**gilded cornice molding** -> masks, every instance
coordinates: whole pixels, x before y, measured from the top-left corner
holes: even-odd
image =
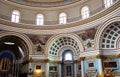
[[[105,56],[100,54],[99,54],[95,56],[97,57],[95,58],[100,59],[105,58]]]
[[[31,63],[37,62],[48,63],[50,61],[47,59],[43,59],[41,60],[30,58],[29,61]]]

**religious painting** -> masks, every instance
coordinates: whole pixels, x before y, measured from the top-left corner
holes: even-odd
[[[40,52],[40,53],[44,51],[45,48],[44,47],[46,43],[51,36],[49,35],[50,36],[44,35],[28,35],[29,39],[30,38],[34,45],[34,48],[35,52]]]
[[[50,71],[57,71],[57,66],[50,66]]]
[[[89,61],[88,64],[88,68],[94,68],[95,67],[94,62],[95,61]]]
[[[90,40],[94,39],[95,33],[96,33],[96,29],[95,28],[87,30],[86,30],[83,32],[77,34],[83,39],[81,40],[86,41],[88,39],[92,39]]]
[[[10,58],[9,60],[9,57],[3,57],[1,60],[0,65],[0,69],[3,70],[9,70],[11,67],[10,63],[11,64]]]
[[[117,69],[118,67],[118,62],[116,61],[105,61],[104,64],[104,68],[109,69]]]
[[[72,74],[72,67],[70,66],[66,66],[66,76],[71,76]]]
[[[36,65],[36,69],[39,70],[41,69],[41,65]]]
[[[33,44],[36,44],[34,45],[38,44],[45,45],[48,40],[51,36],[50,35],[46,36],[48,35],[28,35],[31,40],[32,40]]]

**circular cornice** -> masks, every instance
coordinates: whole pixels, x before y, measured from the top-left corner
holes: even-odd
[[[15,2],[6,0],[4,0],[0,1],[6,4],[11,5],[17,7],[29,9],[36,10],[50,10],[63,9],[72,7],[77,6],[86,1],[88,0],[79,0],[75,2],[64,5],[58,6],[50,6],[52,7],[48,6],[49,7],[45,6],[47,7],[41,6],[33,6],[20,4]]]
[[[83,30],[90,28],[91,28],[95,27],[104,22],[118,15],[120,11],[120,5],[118,5],[120,2],[119,0],[118,2],[114,4],[114,5],[109,8],[102,11],[95,15],[94,15],[87,19],[83,20],[81,20],[73,22],[63,25],[52,25],[38,26],[29,24],[19,23],[12,23],[11,21],[3,20],[5,19],[0,19],[0,29],[11,31],[19,32],[23,33],[32,34],[45,34],[43,35],[55,34],[64,33],[75,32]]]

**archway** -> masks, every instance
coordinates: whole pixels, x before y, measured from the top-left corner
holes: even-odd
[[[68,68],[69,68],[69,64],[71,69],[74,68],[75,65],[73,61],[78,60],[80,56],[80,52],[84,52],[84,48],[83,47],[82,42],[79,36],[75,35],[77,34],[69,33],[71,34],[62,34],[56,35],[50,38],[47,43],[46,46],[46,54],[48,54],[49,61],[52,61],[49,63],[49,67],[47,67],[48,71],[50,71],[49,74],[49,76],[53,76],[54,74],[54,76],[59,75],[57,76],[64,77],[66,75],[68,77],[72,77],[76,76],[77,71],[76,73],[74,69],[73,71],[72,69],[71,74],[68,74],[69,70],[66,74],[62,74],[62,73],[65,69],[60,68],[65,66],[64,62],[65,63],[66,62],[62,60],[62,56],[65,51],[70,50],[72,53],[73,60],[72,61],[68,61]],[[56,67],[56,68],[58,72],[54,73],[55,72],[51,71],[51,67]],[[72,62],[72,64],[69,63]],[[66,69],[67,67],[67,66],[65,67]],[[54,61],[53,63],[51,62]],[[64,64],[61,64],[62,63]],[[76,67],[75,68],[76,70]]]
[[[111,19],[110,19],[103,24],[102,23],[101,28],[100,26],[96,33],[95,38],[95,48],[99,50],[100,49],[106,49],[110,48],[114,49],[117,47],[113,45],[117,45],[113,43],[115,43],[115,42],[115,40],[116,42],[120,35],[119,32],[120,28],[119,30],[120,22],[120,17],[115,17]],[[112,42],[112,38],[114,41],[114,42]],[[106,40],[104,40],[105,37]],[[110,36],[113,35],[112,37]],[[107,45],[108,44],[110,45]]]
[[[74,69],[75,71],[74,66],[74,62],[73,51],[72,51],[68,49],[69,50],[65,50],[62,54],[62,65],[61,63],[62,69],[61,67],[62,71],[61,69],[62,77],[74,77]]]
[[[14,34],[11,32],[2,32],[0,36],[0,66],[1,64],[0,71],[0,76],[3,77],[7,77],[9,73],[10,75],[11,73],[12,77],[17,77],[20,73],[27,72],[28,68],[27,66],[28,62],[27,62],[29,58],[29,51],[30,53],[29,49],[30,50],[29,46],[30,44],[28,45],[28,43],[31,43],[27,41],[29,41],[29,39],[25,37],[28,37],[26,36],[18,33],[14,33]],[[24,69],[24,70],[21,69],[25,68]],[[19,35],[14,35],[17,34]],[[10,34],[11,33],[13,34]]]

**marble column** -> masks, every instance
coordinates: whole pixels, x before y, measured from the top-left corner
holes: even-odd
[[[28,77],[33,77],[33,74],[29,74],[35,72],[33,71],[34,69],[33,70],[32,65],[33,59],[31,58],[29,59],[29,63],[28,74],[29,72]],[[31,70],[30,71],[30,69],[31,69]]]
[[[46,68],[44,72],[45,73],[45,77],[49,77],[49,60],[47,60],[45,61],[46,65]]]
[[[61,74],[61,63],[63,62],[59,61],[58,63],[59,65],[58,72],[59,70],[58,75],[58,77],[62,77]]]
[[[75,60],[74,63],[74,77],[77,77],[77,60]]]
[[[101,74],[101,77],[104,77],[102,76],[103,72],[102,59],[103,55],[97,55],[96,57],[98,61],[98,67],[99,65],[98,70],[99,71],[97,71],[100,76]]]
[[[85,76],[84,73],[84,61],[85,57],[80,57],[81,63],[81,76],[84,77]]]

